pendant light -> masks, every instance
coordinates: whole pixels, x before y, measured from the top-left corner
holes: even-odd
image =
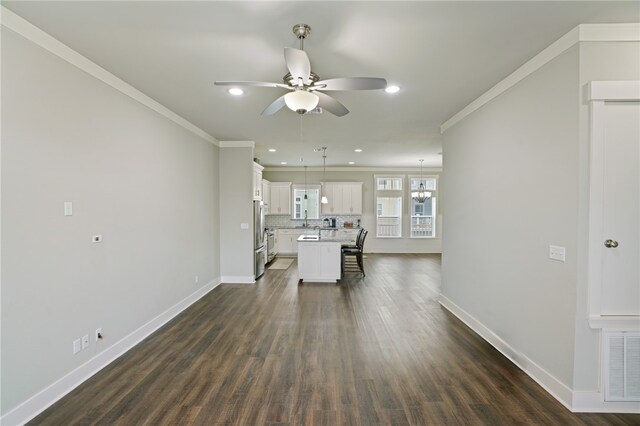
[[[424,160],[420,158],[420,182],[419,186],[418,191],[414,191],[410,194],[414,200],[419,203],[424,203],[427,199],[431,197],[432,193],[427,191],[425,191],[425,187],[423,182],[422,173],[422,165]]]
[[[327,147],[322,147],[323,153],[323,183],[326,183],[325,174],[326,176],[326,151]],[[328,200],[323,190],[323,194],[321,200],[321,204],[328,204]]]
[[[307,192],[307,167],[305,164],[304,169],[304,179],[305,183],[304,188],[305,193],[304,194],[304,200],[306,200],[308,199]]]

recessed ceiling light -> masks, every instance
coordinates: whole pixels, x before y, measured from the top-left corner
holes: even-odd
[[[232,95],[237,96],[243,95],[242,94],[244,93],[242,89],[238,88],[232,88],[227,91]]]
[[[359,152],[357,153],[364,151],[362,149],[358,148],[359,149],[354,149],[354,152]]]
[[[356,163],[353,161],[349,161],[348,163],[349,165],[353,165]]]
[[[287,163],[286,161],[283,161],[279,164],[284,165],[288,164]]]
[[[273,148],[268,149],[269,152],[276,152],[277,150]]]
[[[397,86],[387,86],[385,89],[386,92],[389,93],[396,93],[401,89]]]

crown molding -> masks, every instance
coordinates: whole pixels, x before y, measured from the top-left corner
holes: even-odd
[[[440,126],[441,133],[443,133],[466,117],[503,93],[579,42],[587,42],[640,41],[640,23],[627,23],[623,24],[580,24],[531,59],[453,116]]]
[[[419,173],[421,168],[383,167],[326,167],[326,172],[377,172],[390,173],[394,172],[407,173],[412,172]],[[276,167],[264,166],[264,172],[304,172],[305,168],[297,166],[295,167]],[[443,168],[429,168],[425,167],[421,170],[425,173],[441,173]],[[306,168],[307,171],[316,171],[323,172],[323,167],[321,166],[310,166]]]
[[[591,81],[587,87],[589,101],[594,101],[598,100],[603,101],[636,101],[640,100],[640,81]]]
[[[24,19],[5,7],[0,5],[0,25],[18,34],[37,45],[71,64],[122,93],[165,117],[201,138],[219,147],[217,139],[153,99],[90,60]]]
[[[255,146],[255,142],[253,141],[218,141],[218,146],[222,148],[236,148],[247,147],[254,148]]]
[[[583,24],[578,26],[579,35],[578,37],[580,42],[599,42],[634,41],[640,41],[640,23],[622,23],[618,24]]]

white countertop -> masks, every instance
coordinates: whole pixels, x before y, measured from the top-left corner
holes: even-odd
[[[310,243],[318,242],[329,242],[345,244],[346,243],[355,243],[355,241],[351,239],[344,239],[325,237],[326,238],[321,238],[316,235],[305,235],[298,237],[297,242],[312,242]]]

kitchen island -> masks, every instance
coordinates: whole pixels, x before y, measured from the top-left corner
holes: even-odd
[[[303,284],[303,281],[336,283],[341,276],[341,246],[344,240],[327,238],[323,239],[316,235],[302,235],[297,239],[298,247],[298,266],[299,284]]]

